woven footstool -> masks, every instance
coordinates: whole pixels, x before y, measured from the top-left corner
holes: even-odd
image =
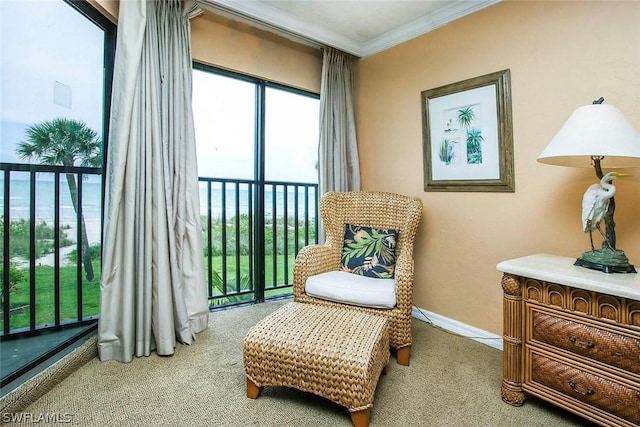
[[[386,318],[343,308],[292,302],[283,306],[263,319],[250,329],[244,341],[243,356],[247,382],[247,397],[256,399],[265,385],[292,387],[324,397],[348,408],[353,424],[359,427],[368,425],[376,387],[380,374],[385,373],[389,359],[389,333]]]

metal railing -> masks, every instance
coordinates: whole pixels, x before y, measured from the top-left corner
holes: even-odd
[[[2,337],[64,326],[93,322],[97,319],[99,301],[92,301],[99,292],[99,252],[101,224],[101,168],[0,163],[3,196],[0,202],[2,235],[2,281],[0,331]],[[97,235],[92,248],[87,237],[87,222],[92,225],[91,234]]]
[[[301,248],[312,243],[317,243],[318,184],[268,181],[262,184],[247,180],[221,179],[200,177],[200,196],[203,231],[208,292],[211,307],[230,305],[250,301],[259,301],[291,292],[293,266],[295,257]],[[256,197],[264,202],[256,204]],[[264,288],[258,287],[263,282]]]
[[[99,315],[101,221],[102,215],[102,176],[99,168],[0,163],[0,185],[4,192],[0,204],[2,235],[1,243],[2,291],[0,305],[0,339],[28,335],[42,331],[94,323]],[[293,264],[298,251],[306,245],[317,242],[318,185],[275,181],[262,183],[246,180],[200,178],[200,197],[204,255],[210,307],[216,307],[263,300],[291,292]]]

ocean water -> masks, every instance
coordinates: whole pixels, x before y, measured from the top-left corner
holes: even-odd
[[[226,218],[231,218],[238,214],[248,214],[250,202],[250,190],[247,184],[240,184],[237,189],[232,185],[227,185],[225,192]],[[288,186],[286,197],[287,207],[286,205],[287,216],[292,217],[297,213],[300,218],[304,218],[305,209],[309,210],[309,218],[315,218],[315,204],[316,194],[313,188],[309,188],[307,204],[305,204],[304,188],[298,188],[298,199],[296,204],[295,196],[296,190]],[[271,187],[267,186],[264,193],[265,214],[267,218],[274,216],[283,218],[285,209],[285,192],[282,186]],[[221,218],[223,202],[223,191],[219,183],[214,183],[211,189],[211,209],[213,218]],[[208,207],[208,196],[206,183],[200,182],[200,209],[201,215],[207,215]]]
[[[11,220],[28,219],[30,215],[30,190],[29,173],[13,172],[10,184],[9,213]],[[37,220],[53,224],[55,203],[53,174],[37,174],[35,190],[35,215]],[[83,181],[82,202],[83,212],[88,231],[97,224],[99,229],[102,205],[102,185],[99,177],[93,176]],[[238,214],[247,214],[249,210],[249,186],[241,183],[237,189],[232,185],[228,185],[225,192],[226,216],[228,220]],[[59,190],[60,220],[61,224],[75,226],[76,217],[65,175],[60,177]],[[265,194],[265,215],[270,218],[274,213],[278,217],[283,217],[285,196],[283,187],[279,186],[275,188],[275,199],[273,189],[266,189]],[[295,189],[287,188],[287,216],[293,216],[296,212],[303,219],[306,206],[303,188],[298,189],[298,204],[295,203]],[[213,218],[221,218],[223,202],[222,189],[220,183],[213,183],[211,190],[211,212]],[[199,184],[200,210],[201,215],[208,215],[208,192],[206,183]],[[309,217],[313,219],[315,215],[315,190],[310,188],[308,199]],[[5,199],[0,197],[0,215],[4,215]],[[0,188],[4,188],[4,176],[0,180]]]
[[[90,244],[101,241],[101,187],[100,177],[92,176],[82,182],[82,204],[87,236]],[[54,226],[56,204],[54,175],[47,173],[37,173],[35,183],[35,215],[37,223],[44,222],[50,226]],[[31,191],[29,177],[29,173],[19,172],[11,172],[9,200],[9,220],[13,221],[30,218],[30,211]],[[66,228],[65,235],[74,243],[77,235],[77,223],[75,210],[73,206],[65,174],[59,178],[59,217],[61,226]],[[4,216],[5,202],[4,197],[0,197],[0,216]],[[0,180],[0,184],[4,189],[4,175]],[[66,247],[67,252],[74,247]]]
[[[30,182],[28,178],[29,174],[20,172],[12,172],[12,178],[10,183],[9,210],[11,220],[28,219],[30,215]],[[35,213],[36,219],[52,223],[54,218],[55,194],[55,184],[53,174],[42,173],[37,175],[35,189]],[[101,183],[99,177],[90,177],[82,182],[82,201],[83,213],[86,221],[100,220],[101,206]],[[76,222],[76,217],[65,175],[60,178],[59,187],[60,224],[72,224]],[[5,205],[5,199],[0,197],[0,211],[4,213]],[[4,188],[4,176],[0,181]]]

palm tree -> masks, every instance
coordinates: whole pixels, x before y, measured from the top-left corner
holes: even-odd
[[[463,128],[467,129],[475,118],[475,113],[473,110],[473,106],[468,106],[461,108],[457,111],[458,115],[457,120]]]
[[[26,141],[19,142],[16,151],[17,155],[25,160],[36,159],[42,164],[54,165],[100,167],[102,166],[101,141],[96,132],[80,121],[63,118],[58,118],[29,126],[26,130]],[[82,243],[82,257],[87,280],[92,281],[94,276],[84,218],[80,212]],[[77,216],[80,210],[78,203],[78,189],[74,173],[67,173],[66,177],[74,209]]]
[[[484,139],[481,133],[481,129],[475,128],[467,130],[467,164],[482,164],[482,143]]]

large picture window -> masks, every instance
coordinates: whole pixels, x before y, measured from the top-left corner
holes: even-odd
[[[2,282],[0,328],[2,343],[2,386],[59,347],[72,342],[77,333],[94,327],[98,316],[101,265],[100,260],[103,182],[102,172],[108,125],[109,103],[115,41],[115,26],[85,1],[50,0],[46,1],[0,1],[0,156],[1,168],[0,227],[2,231],[0,258]],[[36,339],[43,332],[56,331],[45,340]],[[4,355],[15,355],[6,361]]]
[[[249,300],[259,300],[290,291],[294,259],[299,249],[316,240],[319,120],[319,95],[202,65],[195,63],[193,75],[193,104],[200,183],[201,213],[211,306]]]

